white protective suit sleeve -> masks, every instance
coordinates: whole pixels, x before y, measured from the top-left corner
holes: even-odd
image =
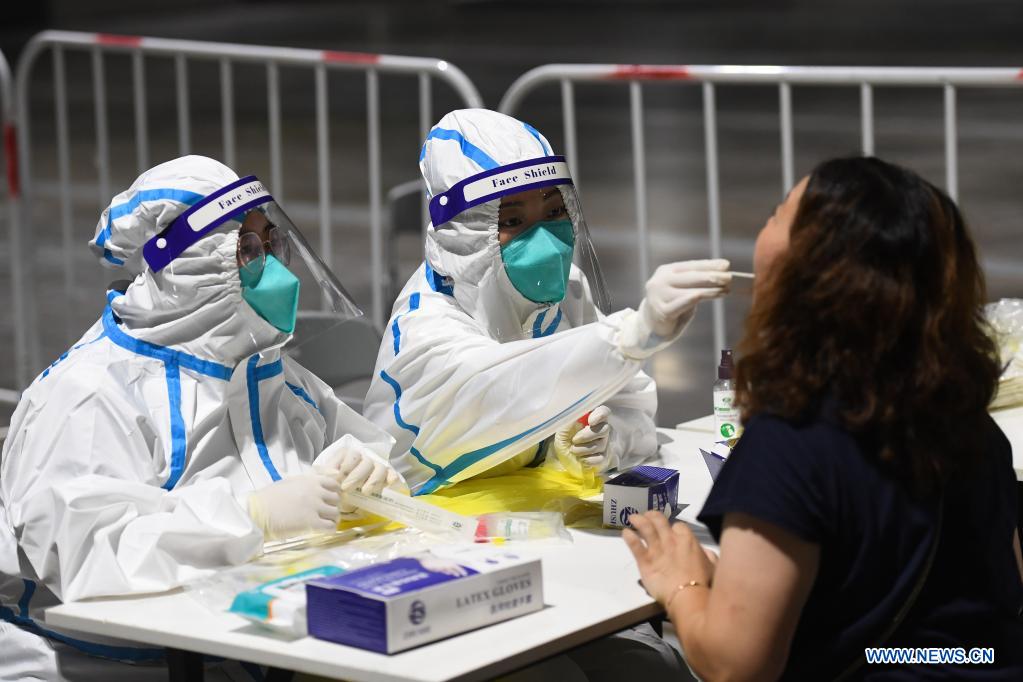
[[[601,320],[542,338],[501,343],[483,334],[476,322],[441,294],[425,291],[418,309],[401,317],[400,351],[386,363],[377,362],[384,380],[375,379],[367,398],[367,416],[380,425],[393,424],[416,433],[412,452],[395,452],[391,460],[414,492],[422,493],[478,474],[553,434],[561,425],[604,403],[623,409],[622,421],[638,416],[653,443],[642,443],[643,436],[619,440],[615,445],[622,453],[640,445],[656,450],[651,407],[656,408],[655,388],[649,377],[637,376],[641,362],[626,357],[617,349],[620,324],[635,311],[623,310]],[[621,434],[631,434],[636,425],[623,423]],[[634,387],[616,401],[611,399],[626,386]],[[430,463],[425,466],[416,453]]]
[[[8,516],[21,547],[39,578],[64,602],[90,597],[163,591],[205,574],[207,569],[243,563],[261,548],[262,536],[233,494],[227,479],[212,477],[167,492],[156,478],[164,456],[148,415],[130,402],[103,367],[79,367],[76,373],[66,373],[60,388],[63,400],[37,404],[27,398],[14,415],[15,439],[5,443],[0,480]]]
[[[622,469],[639,464],[654,456],[658,450],[655,418],[658,406],[656,382],[640,368],[624,387],[603,403],[612,411],[607,421],[612,428],[607,451],[608,461],[603,470]],[[598,310],[593,301],[589,285],[584,275],[580,274],[581,294],[578,302],[585,309],[581,319],[588,320],[592,314],[603,322],[607,317]],[[622,313],[619,319],[623,319],[632,313]]]
[[[656,425],[654,419],[657,408],[657,395],[656,384],[652,378],[642,371],[637,371],[630,381],[616,394],[603,403],[612,411],[607,421],[612,427],[607,452],[609,460],[605,470],[622,469],[639,464],[653,456],[657,451]]]
[[[333,450],[342,445],[339,441],[356,442],[360,445],[367,456],[384,463],[388,463],[395,439],[385,431],[339,399],[329,385],[310,371],[293,360],[287,359],[286,364],[287,383],[300,387],[313,401],[325,424],[324,439],[325,447],[313,461],[313,466],[322,465],[331,455]],[[400,481],[394,487],[407,491],[404,481]]]

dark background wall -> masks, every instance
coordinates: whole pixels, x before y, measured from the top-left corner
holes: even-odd
[[[1023,2],[1002,0],[794,0],[572,1],[407,1],[302,2],[189,0],[158,2],[52,0],[11,5],[0,28],[0,47],[13,64],[26,40],[37,31],[50,28],[439,57],[462,67],[492,108],[516,76],[537,65],[555,62],[826,65],[1022,66]],[[1023,231],[1020,224],[1023,146],[1023,93],[1011,89],[959,93],[961,199],[984,256],[993,297],[1023,294]],[[655,263],[707,254],[702,115],[698,87],[645,86],[650,218]],[[583,201],[616,302],[634,306],[639,299],[634,228],[628,94],[622,86],[577,88]],[[726,255],[740,268],[748,268],[755,233],[780,194],[777,94],[773,88],[720,87],[718,97],[723,223]],[[334,254],[340,276],[361,301],[367,300],[364,93],[361,81],[339,79],[331,91],[332,176],[345,248]],[[915,168],[940,185],[944,182],[941,91],[879,89],[875,95],[877,153]],[[859,150],[859,110],[856,89],[805,88],[794,91],[797,174],[804,174],[825,157]],[[657,357],[651,366],[661,388],[662,425],[708,413],[713,374],[709,314],[703,311],[678,347]],[[61,301],[59,255],[51,246],[37,254],[45,303],[39,311],[47,335],[44,357],[55,357],[95,319],[104,277],[83,246],[77,257],[81,300]],[[315,226],[316,215],[310,77],[296,74],[284,81],[284,140],[290,154],[286,182],[289,210]],[[73,166],[80,197],[75,206],[76,233],[83,244],[92,234],[97,214],[88,62],[69,66]],[[416,177],[419,140],[415,81],[383,82],[385,189]],[[239,124],[239,170],[265,173],[265,79],[261,72],[239,69],[235,79],[237,109],[253,116]],[[127,65],[110,60],[110,120],[116,160],[127,160],[114,171],[112,192],[123,190],[134,177],[131,106]],[[54,181],[51,69],[41,61],[32,93],[36,168],[40,181]],[[216,77],[203,78],[197,66],[193,79],[192,112],[196,152],[219,156],[219,97]],[[154,62],[148,91],[150,131],[170,141],[154,143],[153,163],[175,155],[173,85],[161,80],[171,72]],[[552,86],[525,100],[520,115],[545,132],[557,149],[563,147],[559,97]],[[402,281],[422,259],[415,225],[396,240]],[[729,300],[727,311],[729,343],[738,339],[748,300]],[[43,205],[35,223],[42,243],[55,235],[56,216]],[[458,103],[449,92],[436,88],[435,118]],[[9,385],[9,368],[0,362],[0,385]],[[0,338],[9,338],[9,321],[0,320]]]

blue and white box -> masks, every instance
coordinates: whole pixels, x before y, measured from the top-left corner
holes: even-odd
[[[395,653],[457,634],[537,611],[543,607],[541,561],[536,558],[527,558],[512,550],[470,546],[445,550],[436,549],[307,583],[307,613],[309,634],[317,638],[387,654]]]
[[[632,514],[643,513],[650,510],[659,510],[670,518],[676,508],[678,495],[679,474],[678,470],[652,466],[639,466],[627,470],[606,481],[604,485],[603,526],[611,528],[622,528],[629,527],[629,518]]]

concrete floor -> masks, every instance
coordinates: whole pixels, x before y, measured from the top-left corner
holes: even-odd
[[[769,3],[723,1],[619,3],[389,2],[225,4],[204,10],[107,15],[70,20],[53,27],[227,41],[436,56],[461,66],[480,89],[486,103],[493,107],[514,78],[532,66],[552,62],[971,65],[1018,64],[1023,12],[1016,2],[894,2],[841,0],[825,8],[809,0]],[[104,284],[117,276],[97,266],[85,247],[104,205],[97,185],[88,54],[68,53],[74,228],[70,257],[61,250],[53,113],[52,68],[47,58],[37,63],[32,83],[33,242],[41,368],[81,335],[102,309]],[[1023,241],[1020,226],[1023,92],[989,89],[959,93],[960,198],[985,261],[991,298],[1023,295]],[[586,214],[616,306],[635,306],[640,296],[627,88],[619,83],[576,86],[580,152],[578,171]],[[656,84],[644,88],[650,235],[653,264],[707,255],[704,140],[699,87]],[[781,192],[777,93],[772,87],[720,87],[717,95],[724,250],[736,269],[749,269],[754,236]],[[369,304],[369,290],[364,80],[343,74],[330,77],[333,262],[341,279],[362,304]],[[940,185],[944,181],[941,90],[886,88],[875,93],[876,151],[883,157],[912,166]],[[286,209],[315,242],[317,220],[312,75],[299,69],[282,71]],[[713,368],[710,310],[702,310],[680,343],[651,362],[661,401],[658,423],[669,425],[709,412]],[[855,88],[798,88],[794,90],[796,174],[804,174],[823,158],[856,152],[859,144],[859,105]],[[419,140],[415,79],[396,77],[382,79],[384,189],[416,178]],[[267,177],[265,77],[257,67],[238,67],[235,72],[238,171]],[[107,60],[113,193],[126,188],[137,174],[128,60],[118,56]],[[153,164],[177,155],[176,118],[171,65],[167,60],[147,60],[148,116]],[[216,64],[195,62],[190,67],[193,152],[222,157]],[[519,115],[541,129],[560,150],[563,138],[557,87],[546,87],[525,101]],[[399,285],[422,262],[417,223],[395,237]],[[725,305],[729,343],[738,341],[749,299],[734,297]],[[0,45],[9,58],[38,26],[3,26]],[[435,118],[459,103],[450,91],[435,84]],[[0,361],[0,387],[14,383],[11,363]],[[8,349],[12,320],[0,318],[0,338]],[[0,282],[10,275],[6,258],[0,265]]]

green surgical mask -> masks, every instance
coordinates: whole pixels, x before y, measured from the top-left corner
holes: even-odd
[[[290,270],[272,255],[267,255],[261,274],[254,275],[244,266],[240,268],[243,298],[262,318],[279,330],[289,334],[294,331],[297,315],[300,281]]]
[[[564,299],[574,252],[575,235],[571,220],[540,221],[500,248],[508,277],[517,290],[528,299],[536,303],[555,303]]]

